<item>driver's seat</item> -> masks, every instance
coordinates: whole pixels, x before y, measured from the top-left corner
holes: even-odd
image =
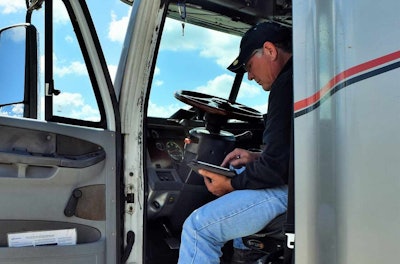
[[[263,263],[281,263],[282,260],[280,258],[283,254],[285,239],[284,226],[286,222],[286,212],[281,214],[276,217],[270,222],[261,230],[255,234],[242,238],[244,245],[253,250],[259,252],[265,253],[266,256]]]

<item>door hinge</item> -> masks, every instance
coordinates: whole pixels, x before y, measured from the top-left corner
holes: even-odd
[[[128,193],[125,197],[125,201],[128,203],[134,203],[134,193]]]

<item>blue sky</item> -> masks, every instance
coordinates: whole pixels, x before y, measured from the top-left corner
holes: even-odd
[[[180,21],[169,20],[164,29],[165,30],[153,82],[153,87],[149,104],[149,115],[167,117],[183,105],[172,96],[176,90],[193,90],[227,98],[234,75],[225,69],[237,54],[240,38],[231,36],[213,31],[205,31],[191,25],[186,25],[183,36]],[[65,31],[65,38],[61,41],[54,43],[56,60],[54,74],[63,81],[58,83],[67,87],[59,87],[64,92],[55,99],[58,111],[72,117],[96,120],[97,112],[95,102],[89,94],[80,90],[72,85],[68,85],[72,80],[82,78],[86,75],[81,59],[72,57],[73,51],[68,49],[66,43],[73,41],[71,37],[73,32]],[[115,76],[131,7],[118,0],[87,0],[107,62],[111,77]],[[25,15],[25,0],[0,0],[0,28],[13,24],[23,22]],[[238,102],[248,105],[262,112],[266,111],[267,94],[254,82],[244,82],[238,97]],[[55,30],[62,30],[68,18],[65,12],[54,4],[56,24],[54,26]]]

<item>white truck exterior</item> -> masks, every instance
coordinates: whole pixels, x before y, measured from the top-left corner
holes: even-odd
[[[167,119],[148,117],[148,109],[159,49],[166,15],[184,23],[192,23],[240,36],[254,23],[269,19],[278,21],[293,28],[294,94],[295,247],[293,264],[397,263],[400,258],[398,247],[400,212],[397,196],[400,191],[399,169],[400,127],[400,28],[400,1],[345,0],[322,1],[286,0],[257,1],[245,0],[225,1],[221,0],[187,1],[134,0],[128,26],[115,80],[111,80],[96,32],[84,0],[63,0],[70,15],[90,78],[99,109],[100,120],[90,121],[58,116],[53,107],[57,86],[53,86],[51,58],[43,32],[38,32],[38,38],[45,43],[45,71],[43,84],[34,90],[37,63],[30,60],[37,54],[23,50],[32,57],[23,59],[27,64],[23,86],[12,88],[6,80],[8,65],[0,62],[0,88],[3,96],[10,89],[22,89],[24,113],[21,117],[0,115],[0,263],[108,263],[176,263],[180,228],[185,216],[207,199],[207,192],[185,168],[187,145],[182,145],[189,130],[205,124],[185,110]],[[6,234],[30,231],[44,231],[75,228],[78,239],[77,244],[71,246],[9,247]],[[259,136],[263,124],[245,121],[239,124],[227,122],[223,129],[236,134],[249,130]],[[0,31],[0,55],[7,58],[1,49],[5,47],[7,30]],[[173,143],[183,156],[176,159],[167,148]],[[37,118],[37,108],[42,99],[45,105],[42,121]],[[208,13],[212,8],[216,19],[205,19],[201,12]],[[16,104],[2,99],[0,108]],[[258,139],[248,139],[251,146],[259,144]],[[35,15],[37,6],[29,2]],[[192,199],[196,205],[187,205]]]

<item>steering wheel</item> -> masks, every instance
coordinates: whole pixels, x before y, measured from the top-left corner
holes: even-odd
[[[262,119],[262,115],[259,111],[238,103],[234,102],[230,102],[229,100],[222,98],[201,93],[192,91],[181,90],[175,93],[175,98],[185,103],[201,110],[209,114],[211,114],[223,116],[229,119],[235,119],[245,121],[254,121]]]

